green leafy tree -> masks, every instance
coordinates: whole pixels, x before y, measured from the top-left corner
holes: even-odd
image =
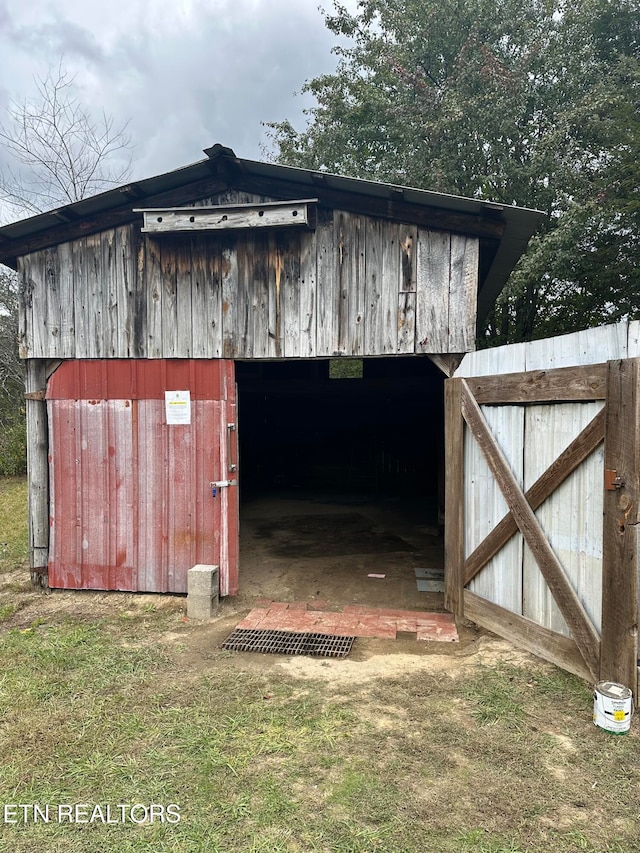
[[[308,111],[308,127],[299,133],[288,121],[270,125],[278,161],[542,209],[550,218],[519,265],[487,325],[487,341],[521,340],[640,314],[637,238],[638,234],[639,57],[640,6],[636,0],[586,0],[575,5],[552,0],[363,0],[354,15],[337,3],[325,23],[342,41],[336,73],[310,80],[304,88],[315,96],[316,106]]]

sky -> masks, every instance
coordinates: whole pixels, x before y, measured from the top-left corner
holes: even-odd
[[[309,96],[299,94],[305,80],[335,69],[336,58],[331,51],[337,39],[326,27],[317,0],[0,0],[0,123],[5,123],[8,104],[35,97],[36,79],[61,66],[73,76],[79,98],[99,117],[104,110],[118,127],[127,121],[134,149],[131,179],[149,177],[203,159],[203,149],[219,142],[234,149],[239,157],[264,160],[269,140],[262,122],[290,120],[298,130],[304,127],[303,109],[313,104]],[[0,149],[0,169],[7,164],[7,154]],[[358,0],[348,0],[342,4],[354,9]],[[332,0],[324,0],[323,6],[332,11]]]

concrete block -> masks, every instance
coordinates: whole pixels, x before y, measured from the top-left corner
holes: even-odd
[[[211,619],[217,609],[219,600],[219,567],[217,566],[199,564],[194,566],[188,571],[187,584],[187,615],[189,619],[205,621]]]

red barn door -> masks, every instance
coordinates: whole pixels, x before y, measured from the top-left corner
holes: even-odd
[[[50,438],[51,528],[48,584],[53,588],[97,589],[187,593],[187,572],[195,563],[220,566],[220,594],[235,595],[238,583],[238,470],[234,363],[228,360],[179,360],[89,360],[64,362],[49,380],[47,392]]]

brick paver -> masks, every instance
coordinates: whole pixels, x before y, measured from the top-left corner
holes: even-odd
[[[262,599],[236,627],[241,628],[253,628],[302,632],[316,632],[336,636],[351,636],[387,639],[395,639],[398,631],[415,633],[418,641],[434,641],[455,642],[459,639],[452,614],[369,607],[365,605],[347,605],[341,610],[318,609],[319,602],[275,602]]]

